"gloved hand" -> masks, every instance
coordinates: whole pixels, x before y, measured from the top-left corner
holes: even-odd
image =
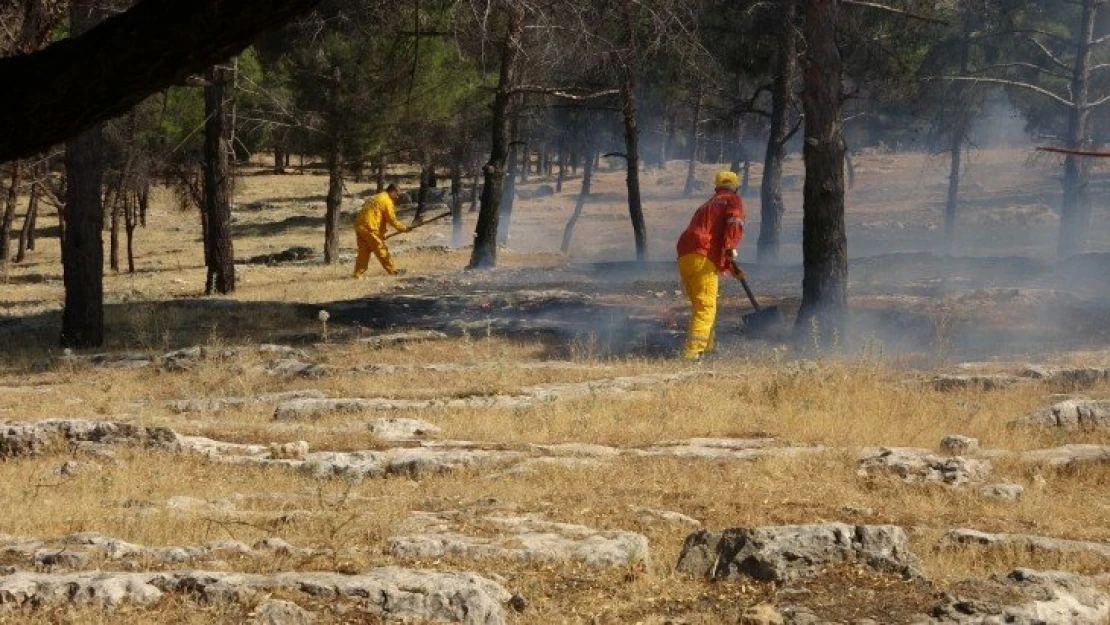
[[[733,276],[739,280],[746,280],[746,274],[739,266],[734,260],[730,264],[729,271]]]

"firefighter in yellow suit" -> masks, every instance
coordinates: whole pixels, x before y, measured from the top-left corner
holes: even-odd
[[[740,277],[740,271],[734,262],[743,233],[745,216],[742,200],[737,192],[739,181],[736,172],[722,171],[716,174],[714,182],[715,194],[695,211],[686,230],[682,234],[677,244],[677,264],[686,294],[691,304],[691,317],[683,357],[689,360],[699,360],[703,353],[712,349],[718,290],[718,275],[727,272]]]
[[[354,220],[354,227],[357,239],[358,251],[353,277],[360,280],[367,271],[370,255],[374,254],[388,274],[393,275],[399,273],[384,240],[388,224],[399,232],[406,232],[410,229],[397,219],[394,204],[400,194],[399,189],[391,183],[384,191],[376,194],[367,200]]]

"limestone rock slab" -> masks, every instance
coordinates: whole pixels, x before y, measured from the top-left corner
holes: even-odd
[[[410,517],[409,524],[416,532],[394,537],[387,541],[387,550],[396,557],[433,559],[450,555],[481,559],[504,558],[533,562],[581,562],[592,567],[623,566],[650,561],[647,537],[634,532],[598,530],[581,525],[547,521],[531,515],[470,517],[460,512],[438,513],[417,512]],[[481,526],[490,529],[487,535],[474,535],[473,528]]]
[[[865,564],[878,570],[893,572],[906,576],[918,576],[920,566],[916,556],[909,551],[907,534],[901,527],[887,525],[849,525],[841,523],[775,526],[696,531],[686,538],[676,569],[713,580],[734,577],[750,577],[758,580],[781,582],[802,578],[814,574],[825,565],[846,562]]]
[[[947,457],[938,456],[925,449],[907,448],[867,448],[862,451],[858,466],[858,473],[862,476],[869,476],[879,474],[889,474],[894,475],[908,482],[936,482],[956,486],[981,482],[987,478],[991,471],[990,461],[967,458],[961,456]]]

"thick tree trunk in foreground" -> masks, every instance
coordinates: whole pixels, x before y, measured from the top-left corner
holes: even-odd
[[[468,268],[477,269],[494,267],[496,263],[499,212],[509,139],[508,135],[512,93],[517,78],[519,49],[524,30],[525,18],[524,7],[514,0],[509,0],[505,7],[508,19],[507,31],[501,47],[502,55],[498,87],[492,104],[491,150],[489,159],[483,168],[484,182],[481,195],[481,206],[475,232],[475,242]]]
[[[761,220],[757,246],[757,259],[760,264],[777,262],[780,246],[782,219],[785,210],[782,194],[781,178],[787,138],[789,131],[789,119],[792,100],[792,86],[797,69],[797,38],[795,24],[797,0],[783,0],[782,14],[779,24],[776,74],[772,86],[772,102],[770,127],[761,186]]]
[[[104,341],[103,282],[103,223],[102,186],[104,145],[101,125],[98,124],[67,141],[65,153],[66,187],[64,211],[59,211],[59,218],[64,220],[62,236],[63,279],[65,291],[60,342],[65,347],[100,347]],[[101,18],[96,3],[81,5],[75,2],[70,7],[71,32],[76,36],[92,27]],[[80,106],[85,104],[82,98],[74,98],[68,89],[64,97]],[[5,113],[0,103],[0,119],[11,120]],[[44,85],[48,81],[34,81]],[[25,84],[20,82],[0,84]]]
[[[71,28],[73,36],[34,53],[0,59],[0,84],[20,86],[6,91],[0,102],[0,119],[5,130],[0,135],[0,162],[29,156],[127,110],[151,95],[243,50],[258,33],[280,25],[318,4],[320,0],[239,0],[233,3],[219,0],[142,0],[130,9],[111,18],[87,32]]]
[[[804,267],[803,296],[794,331],[801,337],[809,336],[815,331],[822,345],[828,346],[836,336],[843,336],[847,299],[848,269],[844,211],[844,148],[841,94],[841,59],[836,43],[838,0],[807,0],[804,31],[807,52],[803,67],[804,88],[802,98],[805,127],[804,156],[805,165],[803,243]]]
[[[209,84],[204,90],[205,109],[206,115],[204,153],[204,186],[205,238],[207,271],[205,293],[229,294],[235,290],[234,256],[231,229],[231,170],[229,160],[231,151],[230,138],[230,127],[227,120],[229,95],[227,91],[228,71],[217,66],[209,69],[206,75]]]

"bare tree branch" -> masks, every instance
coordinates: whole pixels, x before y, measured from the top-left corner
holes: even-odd
[[[1074,107],[1074,102],[1039,86],[1027,83],[1021,81],[990,77],[970,76],[934,76],[922,78],[926,81],[939,80],[997,84],[1019,88],[1039,94],[1049,98],[1054,101],[1068,107]]]
[[[607,89],[601,91],[577,94],[568,89],[553,87],[546,87],[534,85],[522,85],[511,89],[512,93],[533,93],[550,95],[564,99],[575,101],[583,101],[619,94],[619,89]]]
[[[924,15],[874,2],[869,2],[865,0],[841,0],[841,4],[845,5],[869,8],[888,12],[931,23],[948,26],[949,22],[945,20]]]

